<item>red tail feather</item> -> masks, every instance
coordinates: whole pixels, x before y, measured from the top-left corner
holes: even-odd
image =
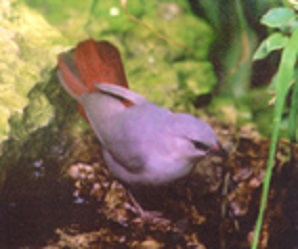
[[[61,78],[62,83],[66,89],[72,96],[77,97],[87,92],[91,92],[97,90],[94,86],[95,83],[107,83],[116,84],[128,88],[128,85],[120,55],[116,47],[108,42],[104,41],[95,42],[93,39],[89,39],[78,44],[78,46],[72,51],[59,55],[58,60],[58,64],[59,72],[62,77]]]
[[[120,55],[117,48],[108,42],[104,41],[95,42],[93,39],[89,39],[78,44],[78,46],[73,50],[69,52],[60,54],[58,57],[58,67],[59,71],[58,74],[61,82],[64,87],[73,97],[78,98],[85,93],[96,91],[95,84],[98,83],[109,83],[119,85],[128,88],[128,85]],[[127,103],[124,100],[123,103],[127,106],[131,105],[131,103]],[[82,108],[80,108],[80,112],[85,116]]]
[[[105,41],[96,42],[91,39],[80,43],[76,48],[74,52],[74,59],[79,75],[83,82],[88,88],[90,91],[94,91],[94,83],[108,83],[120,85],[127,88],[128,86],[122,63],[119,52],[116,47]]]

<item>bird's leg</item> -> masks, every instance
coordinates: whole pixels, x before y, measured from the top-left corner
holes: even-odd
[[[133,212],[139,216],[143,221],[147,221],[155,223],[167,223],[167,224],[171,221],[161,216],[163,216],[162,212],[156,211],[145,210],[135,198],[131,192],[129,191],[127,191],[129,197],[132,203],[132,205],[129,205],[128,208]]]

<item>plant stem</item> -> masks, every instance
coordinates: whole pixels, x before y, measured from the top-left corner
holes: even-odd
[[[281,61],[279,67],[277,74],[276,99],[274,110],[274,114],[273,127],[270,146],[269,151],[269,156],[267,164],[266,174],[264,180],[261,199],[260,207],[252,244],[251,249],[257,249],[259,239],[262,227],[264,216],[265,211],[267,203],[270,186],[271,179],[275,156],[277,142],[279,134],[279,127],[282,114],[284,107],[285,100],[289,90],[291,83],[293,79],[294,71],[295,64],[297,59],[298,45],[298,29],[296,29],[291,36],[286,45],[282,53]]]

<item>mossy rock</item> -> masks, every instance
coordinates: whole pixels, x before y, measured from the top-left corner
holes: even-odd
[[[0,30],[1,34],[0,39],[0,108],[1,112],[0,123],[0,172],[2,179],[5,172],[8,167],[7,162],[11,165],[15,162],[21,153],[20,148],[28,139],[32,133],[41,128],[47,126],[54,117],[54,109],[44,91],[45,86],[49,80],[56,65],[56,55],[63,49],[62,45],[67,43],[60,33],[53,28],[45,21],[43,17],[20,2],[11,0],[4,0],[0,2],[1,15],[0,13]]]

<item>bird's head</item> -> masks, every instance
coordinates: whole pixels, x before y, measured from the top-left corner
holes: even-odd
[[[186,114],[174,114],[172,125],[172,130],[179,139],[183,147],[183,152],[187,156],[192,159],[196,159],[212,154],[220,155],[225,157],[226,153],[218,141],[217,135],[210,125],[202,120],[190,115]]]

